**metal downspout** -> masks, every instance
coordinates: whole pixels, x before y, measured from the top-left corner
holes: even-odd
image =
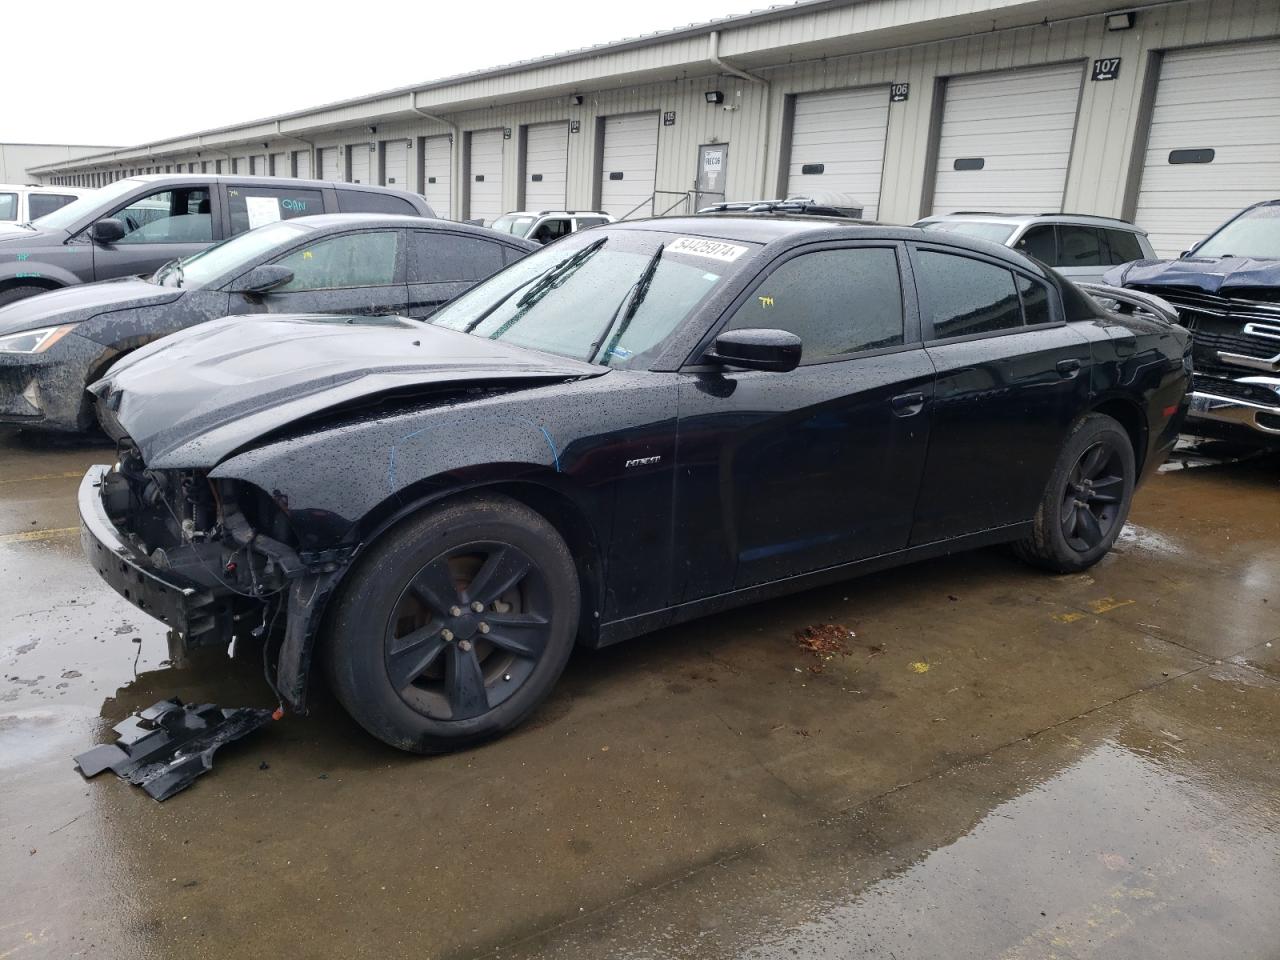
[[[310,158],[309,163],[311,175],[312,179],[319,179],[318,164],[316,154],[316,148],[314,142],[291,134],[286,134],[282,131],[280,119],[275,121],[277,136],[282,138],[294,140],[302,143],[308,146]]]
[[[460,130],[456,123],[444,117],[432,114],[419,108],[416,103],[416,92],[409,91],[409,106],[412,111],[425,118],[441,124],[449,129],[451,138],[451,150],[450,163],[451,169],[450,212],[455,220],[461,220],[462,175],[461,170],[461,145]]]
[[[708,59],[723,73],[761,85],[765,102],[763,139],[761,151],[762,155],[759,184],[757,195],[763,197],[768,194],[768,163],[770,159],[770,145],[772,129],[772,108],[771,85],[768,80],[737,67],[721,58],[719,54],[719,44],[720,34],[718,30],[714,30],[709,33]]]

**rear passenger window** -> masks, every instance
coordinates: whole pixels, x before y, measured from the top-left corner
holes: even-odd
[[[29,215],[29,220],[33,221],[66,205],[77,198],[69,195],[45,193],[33,193],[28,195]]]
[[[227,193],[233,235],[277,221],[325,213],[321,191],[302,189],[295,190],[270,187],[240,186],[228,186]]]
[[[1025,254],[1035,258],[1045,264],[1052,266],[1056,265],[1057,258],[1054,228],[1050,225],[1030,228],[1015,245],[1016,249]]]
[[[1104,231],[1106,236],[1109,250],[1109,262],[1114,265],[1142,259],[1144,255],[1135,234],[1127,231],[1115,230]]]
[[[1016,274],[1016,281],[1021,298],[1026,325],[1042,324],[1051,322],[1052,318],[1049,306],[1049,290],[1044,284]]]
[[[1095,228],[1063,224],[1059,226],[1060,262],[1056,265],[1065,268],[1103,265],[1104,261],[1100,233]]]
[[[17,219],[18,197],[16,193],[0,193],[0,220],[11,221]]]
[[[903,305],[896,254],[893,248],[832,249],[800,255],[779,265],[760,285],[729,321],[728,329],[762,328],[781,329],[796,334],[802,341],[802,364],[826,362],[862,351],[904,344]]]
[[[996,332],[1021,327],[1023,322],[1019,296],[1011,270],[966,257],[926,250],[920,252],[916,281],[922,318],[932,325],[934,339]]]
[[[338,188],[337,194],[339,212],[350,213],[375,213],[419,216],[420,211],[406,199],[393,194],[368,191],[351,190]]]
[[[508,249],[505,245],[481,238],[445,232],[418,230],[411,233],[408,282],[422,283],[481,280],[499,271],[506,263],[504,255]]]

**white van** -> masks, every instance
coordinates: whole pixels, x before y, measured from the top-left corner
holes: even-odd
[[[33,185],[20,185],[0,184],[0,224],[11,223],[28,223],[56,210],[79,198],[94,193],[92,189],[87,189]]]

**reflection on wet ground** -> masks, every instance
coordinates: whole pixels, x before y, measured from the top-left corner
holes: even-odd
[[[111,778],[82,782],[69,760],[133,710],[170,696],[235,705],[271,705],[253,650],[170,665],[163,630],[105,589],[79,557],[73,498],[81,470],[112,455],[108,447],[39,445],[0,434],[0,860],[0,957],[430,956],[435,957],[1273,957],[1280,929],[1280,779],[1275,731],[1280,720],[1280,456],[1224,457],[1195,450],[1139,494],[1131,526],[1112,556],[1084,576],[1044,577],[995,550],[930,562],[705,620],[575,660],[550,703],[519,733],[478,751],[435,759],[406,758],[366,738],[322,694],[313,718],[289,718],[218,754],[213,773],[164,806]],[[796,630],[830,622],[856,634],[825,661],[796,646]]]

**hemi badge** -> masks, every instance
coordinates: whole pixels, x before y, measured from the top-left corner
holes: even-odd
[[[630,468],[634,467],[654,464],[658,463],[662,459],[660,455],[633,459],[625,461],[625,468]]]

